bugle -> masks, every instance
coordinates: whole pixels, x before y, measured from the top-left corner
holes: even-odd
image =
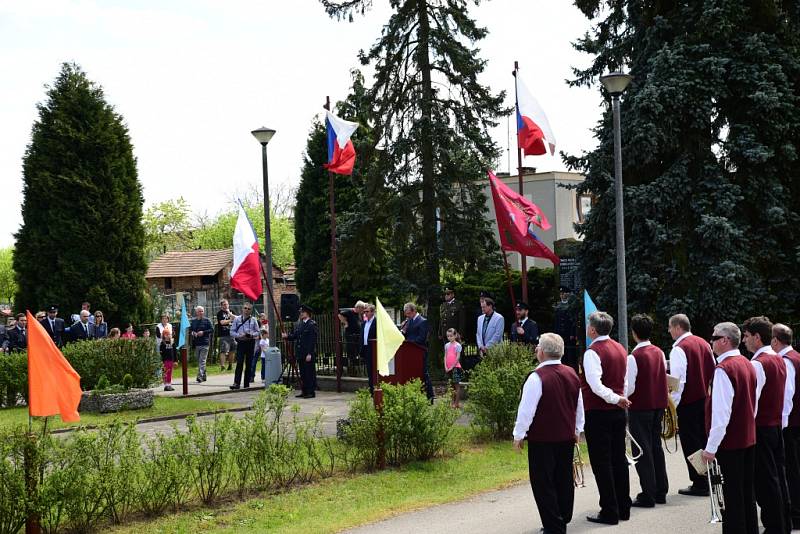
[[[723,477],[718,463],[716,459],[707,463],[707,474],[709,490],[711,517],[709,523],[714,524],[723,522],[722,516],[725,510],[725,504],[723,490]]]
[[[576,441],[574,449],[573,468],[573,476],[574,486],[577,488],[581,488],[585,487],[584,470],[584,463],[582,459],[579,445]]]
[[[641,457],[643,453],[642,449],[638,443],[633,437],[630,432],[628,427],[626,425],[626,456],[629,466],[634,466]],[[635,455],[633,453],[633,451],[634,445],[639,452]]]

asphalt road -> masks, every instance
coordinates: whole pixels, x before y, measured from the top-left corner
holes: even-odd
[[[390,519],[348,531],[353,534],[411,534],[434,533],[478,534],[499,533],[507,534],[522,533],[537,533],[541,526],[529,484],[525,483],[503,490],[486,493],[467,500],[399,515]],[[573,520],[567,528],[570,533],[594,532],[650,534],[722,534],[721,525],[708,524],[710,514],[708,498],[679,496],[677,490],[688,485],[688,476],[680,453],[667,454],[668,474],[671,486],[666,504],[652,509],[633,508],[630,520],[621,522],[616,526],[606,526],[593,524],[586,521],[585,516],[594,514],[599,510],[597,493],[590,468],[585,469],[586,487],[576,489]],[[635,469],[631,468],[631,495],[635,496],[640,490]]]

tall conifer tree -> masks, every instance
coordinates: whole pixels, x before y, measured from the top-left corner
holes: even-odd
[[[798,133],[800,129],[797,13],[769,0],[724,0],[644,3],[619,0],[579,0],[575,4],[598,24],[575,47],[595,57],[588,69],[576,69],[575,85],[595,85],[600,74],[625,66],[635,78],[622,99],[622,128],[629,312],[653,312],[662,324],[671,313],[687,312],[699,333],[709,333],[713,323],[767,313],[773,320],[796,321],[799,290],[797,261],[800,257],[800,236],[796,206],[798,194]],[[613,145],[610,109],[594,130],[600,146],[581,157],[567,157],[567,163],[587,176],[582,190],[592,192],[598,200],[582,229],[584,237],[581,256],[584,279],[601,306],[614,310],[616,287],[614,241]]]
[[[363,64],[373,64],[375,81],[368,94],[372,108],[374,142],[380,146],[381,171],[387,188],[392,192],[381,209],[393,215],[390,242],[400,276],[429,308],[429,315],[437,316],[435,306],[440,299],[439,282],[442,268],[459,273],[493,264],[499,259],[485,216],[486,202],[479,183],[500,152],[487,132],[502,114],[504,94],[494,95],[476,79],[486,66],[476,45],[488,32],[467,15],[469,2],[462,0],[390,0],[394,11],[376,43],[360,57]],[[327,12],[337,18],[350,17],[371,7],[371,0],[321,1]]]
[[[102,88],[89,80],[78,65],[65,63],[47,95],[47,100],[38,105],[39,117],[33,126],[31,140],[23,160],[23,224],[18,232],[14,260],[18,283],[16,304],[19,309],[39,309],[50,304],[61,305],[62,315],[79,310],[82,301],[89,300],[94,309],[102,309],[112,324],[125,320],[138,321],[146,318],[147,305],[145,285],[144,232],[142,224],[143,197],[128,131],[121,116],[106,102]]]

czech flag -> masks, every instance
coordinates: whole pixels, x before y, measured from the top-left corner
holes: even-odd
[[[545,155],[549,151],[552,156],[555,152],[556,140],[544,111],[517,74],[515,77],[517,93],[517,116],[518,144],[525,156],[534,155]]]
[[[329,171],[337,174],[348,175],[352,174],[356,156],[353,144],[350,138],[357,128],[359,123],[347,121],[340,118],[326,110],[327,147],[328,151],[328,162],[322,166]]]
[[[233,237],[233,265],[230,283],[231,287],[238,290],[251,300],[255,301],[260,297],[263,291],[261,279],[261,266],[259,256],[259,246],[256,235],[244,210],[240,204],[238,217]]]

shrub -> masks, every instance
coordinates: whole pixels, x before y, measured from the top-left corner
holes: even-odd
[[[466,409],[473,415],[473,424],[494,437],[502,439],[508,438],[512,433],[523,383],[527,376],[534,368],[533,357],[529,348],[523,345],[514,343],[503,343],[491,347],[484,358],[472,372],[469,385],[469,402]]]
[[[28,390],[27,385],[27,357],[26,353],[12,353],[12,354],[0,356],[0,405],[9,406],[15,406],[20,399],[27,401]]]
[[[124,390],[129,390],[133,388],[134,381],[132,375],[128,373],[126,373],[123,377],[121,385],[126,389]]]
[[[398,465],[411,461],[428,459],[442,452],[451,432],[459,413],[444,401],[431,405],[422,391],[420,380],[415,380],[407,384],[395,386],[387,384],[383,386],[384,395],[383,416],[378,416],[368,392],[359,392],[355,401],[351,402],[349,415],[350,423],[344,431],[346,444],[357,451],[355,459],[360,462],[367,468],[374,468],[377,461],[377,432],[379,425],[383,423],[387,464]]]
[[[101,375],[93,389],[96,391],[107,391],[110,387],[110,382],[105,375]]]
[[[4,433],[0,438],[0,490],[0,534],[15,534],[21,530],[25,523],[26,517],[26,491],[23,458],[23,451],[27,444],[25,436],[18,433]]]
[[[86,340],[69,344],[62,349],[63,354],[81,377],[81,387],[85,390],[94,389],[100,377],[104,374],[113,386],[122,384],[125,375],[130,373],[132,380],[132,387],[147,388],[154,382],[157,371],[160,366],[160,360],[155,353],[152,340],[143,338],[134,340],[120,339]]]

